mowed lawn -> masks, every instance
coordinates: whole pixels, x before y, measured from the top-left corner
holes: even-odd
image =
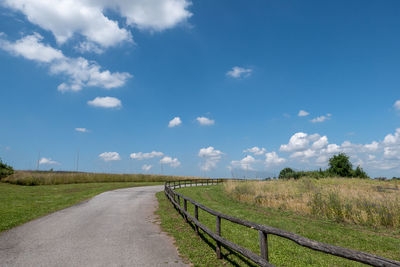
[[[228,197],[222,186],[217,186],[182,188],[177,191],[215,210],[243,219],[283,229],[317,241],[371,253],[400,261],[400,237],[398,231],[392,229],[387,231],[383,228],[374,228],[338,223],[325,219],[320,219],[310,216],[304,216],[291,212],[267,208],[239,202]],[[160,205],[158,212],[160,216],[162,228],[174,237],[180,254],[187,258],[196,266],[249,266],[253,265],[235,254],[223,249],[224,260],[217,260],[214,250],[215,242],[205,234],[199,237],[195,235],[193,228],[184,222],[162,192],[157,194]],[[291,241],[275,236],[269,235],[268,239],[270,260],[272,264],[279,266],[363,266],[362,264],[307,249],[300,246]],[[258,232],[254,230],[222,220],[222,236],[259,254]],[[215,217],[199,209],[199,220],[215,232]],[[194,209],[192,205],[188,204],[189,213],[194,214]]]
[[[0,232],[11,228],[52,212],[71,206],[85,200],[89,199],[98,194],[107,191],[115,189],[140,186],[155,185],[163,183],[145,182],[122,182],[120,183],[92,183],[72,184],[54,185],[26,186],[16,185],[5,183],[0,183]]]

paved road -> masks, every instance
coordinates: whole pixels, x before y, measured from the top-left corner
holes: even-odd
[[[186,266],[179,257],[176,249],[173,245],[172,240],[165,234],[161,232],[159,225],[154,223],[156,218],[153,214],[157,206],[157,201],[155,197],[155,193],[162,190],[163,186],[151,186],[116,190],[103,193],[86,202],[51,214],[5,232],[0,235],[0,266],[165,266]]]

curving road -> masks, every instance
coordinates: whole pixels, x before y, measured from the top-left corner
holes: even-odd
[[[103,193],[88,201],[35,220],[0,234],[0,266],[7,266],[187,266],[179,256],[171,238],[161,232],[159,225],[154,223],[156,219],[153,213],[157,207],[156,192],[163,190],[163,186],[149,186],[115,190]]]

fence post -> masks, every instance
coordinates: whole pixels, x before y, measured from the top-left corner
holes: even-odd
[[[216,217],[216,234],[219,236],[221,236],[221,217],[217,216]],[[217,240],[216,242],[216,251],[217,257],[218,259],[222,259],[221,250],[221,245]]]
[[[268,241],[267,234],[260,230],[259,233],[259,237],[260,247],[261,257],[267,261],[268,262],[269,262],[268,251]]]
[[[184,199],[184,211],[187,212],[187,201],[188,200]],[[185,221],[188,222],[188,220],[186,214],[184,214]]]
[[[195,216],[196,220],[199,220],[198,215],[198,207],[195,203]],[[196,234],[199,235],[199,229],[196,223],[195,226]]]
[[[178,199],[178,205],[181,206],[180,201],[180,197],[181,196],[177,195]]]

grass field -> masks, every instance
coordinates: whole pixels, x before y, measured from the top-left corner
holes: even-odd
[[[340,223],[331,220],[319,218],[312,216],[302,216],[295,212],[262,207],[249,203],[243,203],[228,196],[222,184],[218,186],[196,187],[179,189],[178,191],[191,198],[215,210],[243,219],[287,230],[311,239],[335,245],[371,253],[400,261],[400,234],[394,230],[390,231],[380,228]],[[215,242],[206,236],[200,237],[196,236],[191,226],[185,223],[183,219],[176,211],[162,193],[158,193],[159,205],[158,215],[160,215],[162,228],[174,237],[180,253],[187,258],[196,266],[242,266],[251,265],[236,255],[223,249],[224,260],[217,260],[214,250]],[[362,264],[317,252],[301,247],[290,241],[269,235],[269,243],[270,261],[278,266],[362,266]],[[259,254],[258,237],[258,232],[223,220],[222,225],[222,236]],[[215,217],[199,210],[200,221],[215,231]],[[188,207],[189,213],[194,214],[193,206],[189,203]]]
[[[400,230],[400,180],[384,181],[369,179],[329,178],[321,179],[303,178],[298,180],[247,181],[245,182],[239,182],[231,181],[224,184],[224,189],[230,197],[240,201],[260,206],[274,208],[279,210],[292,211],[304,215],[311,215],[322,218],[330,219],[335,221],[377,227],[384,227],[391,230],[395,229]]]
[[[0,183],[0,232],[11,228],[47,214],[73,205],[90,198],[100,193],[110,190],[129,187],[162,184],[158,183],[145,182],[141,183],[126,182],[122,183],[95,183],[77,184],[57,185],[35,186],[23,186],[4,183]]]
[[[169,176],[161,175],[139,174],[117,174],[95,173],[73,172],[62,172],[40,171],[17,171],[12,175],[4,178],[0,181],[13,184],[24,185],[52,185],[63,184],[86,183],[126,182],[161,182],[186,179],[195,179],[196,177]]]

